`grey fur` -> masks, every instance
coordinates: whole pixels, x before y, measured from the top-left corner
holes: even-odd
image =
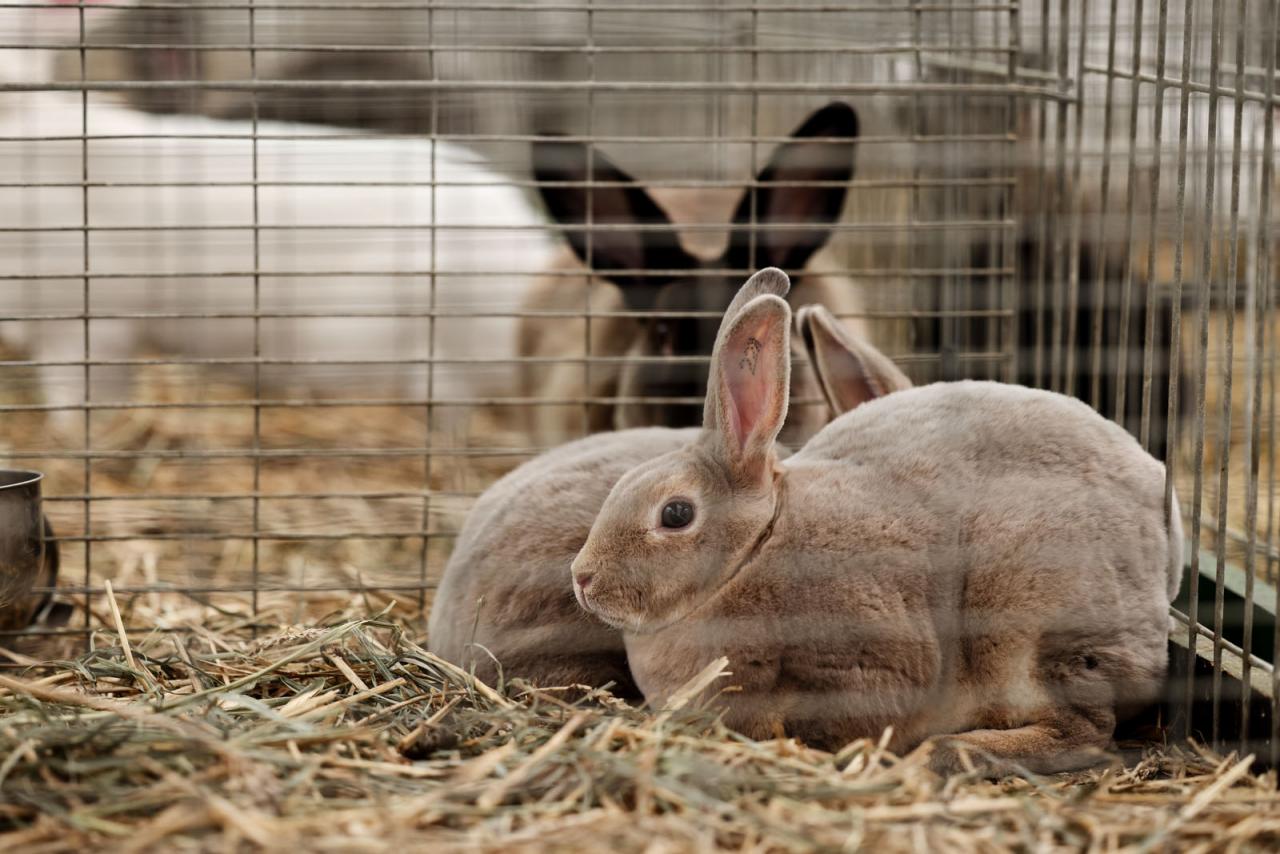
[[[778,297],[760,296],[726,319],[713,360],[709,393],[719,396],[698,439],[623,474],[603,506],[573,567],[577,598],[598,617],[623,630],[633,676],[648,701],[658,704],[718,656],[729,657],[733,689],[715,698],[729,724],[753,738],[785,733],[830,749],[893,727],[892,747],[901,751],[926,743],[932,767],[943,773],[962,768],[961,751],[993,773],[1015,763],[1044,773],[1088,765],[1109,742],[1118,714],[1157,695],[1165,672],[1169,604],[1181,574],[1181,522],[1164,518],[1164,468],[1121,428],[1073,398],[1017,386],[967,381],[926,386],[883,397],[836,419],[793,456],[782,462],[772,443],[784,414],[789,308]],[[660,527],[661,507],[675,496],[695,504],[694,521],[678,531]],[[774,365],[745,375],[743,341],[754,342],[748,367]]]

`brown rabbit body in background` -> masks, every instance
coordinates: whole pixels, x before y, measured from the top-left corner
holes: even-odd
[[[1109,741],[1122,706],[1154,697],[1165,673],[1169,605],[1181,575],[1181,522],[1164,514],[1164,468],[1125,432],[1078,401],[1052,393],[987,382],[942,383],[892,394],[839,417],[785,462],[775,453],[775,440],[787,409],[790,315],[785,274],[765,269],[748,281],[725,315],[713,359],[702,433],[688,445],[627,472],[609,495],[573,568],[575,593],[585,608],[623,631],[632,672],[647,700],[659,703],[722,654],[730,660],[729,690],[717,698],[729,725],[754,738],[783,732],[829,749],[894,727],[893,747],[904,751],[935,736],[930,762],[940,772],[959,769],[958,746],[992,770],[1015,763],[1042,773],[1088,765]]]

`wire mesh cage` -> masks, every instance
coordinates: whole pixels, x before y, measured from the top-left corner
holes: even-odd
[[[1273,169],[1277,11],[1261,0],[1108,0],[628,3],[624,1],[156,2],[0,5],[0,347],[0,398],[7,460],[46,472],[44,503],[62,553],[57,596],[75,615],[6,630],[5,640],[43,650],[110,624],[101,594],[110,579],[136,631],[179,630],[210,606],[265,626],[357,596],[425,609],[470,501],[498,476],[550,446],[610,427],[696,423],[715,324],[742,277],[768,263],[796,274],[798,300],[822,301],[920,382],[986,377],[1072,393],[1121,423],[1169,467],[1167,501],[1182,500],[1191,562],[1173,617],[1177,702],[1183,727],[1212,740],[1266,741],[1274,752],[1276,528]],[[799,444],[825,420],[819,394],[796,392],[787,440]]]

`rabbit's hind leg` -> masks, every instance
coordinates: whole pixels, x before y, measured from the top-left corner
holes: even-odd
[[[1115,725],[1115,714],[1109,709],[1051,709],[1040,719],[1007,729],[986,728],[932,738],[923,745],[928,752],[927,767],[943,776],[966,772],[971,768],[987,776],[1000,776],[1027,772],[1045,774],[1078,770],[1096,765],[1107,760],[1106,747],[1110,742]]]

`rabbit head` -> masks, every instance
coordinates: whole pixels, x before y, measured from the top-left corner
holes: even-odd
[[[633,631],[655,631],[689,614],[732,577],[771,529],[782,502],[779,455],[775,441],[788,411],[791,312],[785,300],[790,280],[779,270],[766,267],[741,287],[725,314],[713,352],[701,433],[690,444],[639,466],[621,477],[604,503],[571,571],[578,603],[610,624]],[[798,314],[797,328],[834,415],[846,412],[865,402],[912,385],[905,375],[875,348],[850,336],[831,313],[821,306],[805,306]]]
[[[699,258],[682,247],[670,217],[641,186],[599,152],[579,143],[547,139],[534,144],[534,173],[549,212],[565,229],[566,236],[578,259],[619,287],[628,310],[656,314],[636,325],[630,354],[651,357],[706,356],[715,342],[720,315],[731,300],[738,280],[736,271],[768,266],[799,272],[826,243],[841,212],[854,169],[854,141],[858,134],[858,116],[848,104],[833,103],[813,114],[780,146],[755,181],[761,186],[743,193],[733,215],[727,248],[716,258]],[[659,424],[670,427],[697,426],[697,408],[674,401],[703,399],[706,373],[698,360],[653,359],[628,362],[618,382],[625,398],[662,398],[670,403],[622,403],[615,413],[614,426],[625,427]],[[833,137],[848,141],[844,144],[818,143],[810,140]]]
[[[687,615],[728,579],[769,525],[779,504],[773,481],[778,462],[774,441],[786,415],[789,391],[791,310],[783,298],[791,285],[782,271],[768,267],[748,279],[730,305],[715,343],[701,434],[690,445],[636,467],[621,478],[604,503],[587,540],[572,565],[575,595],[584,607],[612,625],[634,631],[656,630]]]

